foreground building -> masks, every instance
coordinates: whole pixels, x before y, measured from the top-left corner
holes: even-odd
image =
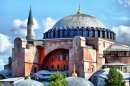
[[[105,63],[115,61],[111,58],[116,58],[116,56],[107,55],[107,54],[109,50],[110,46],[118,45],[125,48],[129,50],[129,46],[124,44],[119,43],[115,41],[116,34],[112,31],[104,26],[103,23],[96,18],[92,16],[85,14],[81,13],[80,6],[79,7],[77,14],[67,16],[59,20],[51,29],[44,33],[43,39],[38,40],[34,39],[33,33],[33,24],[34,26],[33,19],[31,9],[30,10],[27,25],[27,34],[26,39],[18,38],[17,37],[14,41],[14,47],[12,50],[12,58],[9,58],[9,64],[5,65],[5,69],[9,69],[11,70],[11,74],[13,77],[26,76],[30,75],[31,73],[35,73],[42,70],[51,72],[60,71],[64,72],[65,71],[69,71],[67,72],[66,72],[68,76],[72,75],[73,71],[73,65],[75,64],[77,68],[76,69],[76,73],[77,73],[79,77],[83,77],[87,78],[87,77],[91,76],[91,74],[101,69],[104,64],[105,66]],[[128,54],[127,58],[123,57],[117,57],[121,59],[116,59],[116,61],[122,62],[127,62],[122,60],[129,60],[130,56]],[[113,54],[113,51],[109,52],[109,53]],[[129,61],[126,63],[129,64]],[[129,51],[125,52],[128,53]],[[3,75],[5,74],[0,73]],[[46,71],[45,74],[47,73]]]

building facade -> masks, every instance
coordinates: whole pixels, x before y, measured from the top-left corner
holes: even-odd
[[[92,73],[101,69],[102,69],[102,65],[105,65],[106,59],[106,58],[103,57],[106,56],[107,50],[111,45],[115,44],[119,44],[127,48],[128,46],[124,44],[119,43],[115,41],[116,34],[112,31],[104,26],[101,21],[94,17],[86,14],[83,14],[79,7],[77,14],[67,16],[59,20],[51,29],[44,33],[43,39],[38,40],[34,39],[34,37],[32,33],[33,29],[33,24],[34,26],[33,19],[31,9],[30,10],[27,25],[27,34],[26,39],[18,38],[17,37],[14,41],[14,47],[12,50],[11,67],[8,68],[10,68],[12,72],[12,76],[27,76],[33,73],[37,72],[41,70],[56,71],[64,71],[68,70],[68,76],[72,75],[73,71],[73,67],[75,63],[76,67],[76,73],[77,73],[79,77],[89,77]],[[10,64],[7,64],[5,69],[9,67],[6,67]],[[110,59],[108,58],[107,58],[108,61]]]

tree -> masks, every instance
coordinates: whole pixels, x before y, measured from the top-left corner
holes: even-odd
[[[48,86],[65,86],[69,83],[68,82],[66,79],[66,75],[64,75],[59,72],[56,73],[58,74],[54,74],[50,75],[50,76],[49,80],[48,78],[49,82]]]
[[[1,83],[0,86],[3,86]]]
[[[123,79],[123,78],[122,74],[118,71],[117,72],[117,68],[113,66],[111,67],[110,68],[110,69],[106,79],[105,80],[105,86],[127,86],[125,85],[126,83]]]

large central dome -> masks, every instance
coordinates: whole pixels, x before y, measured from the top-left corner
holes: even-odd
[[[72,15],[68,16],[65,17],[59,20],[51,29],[44,33],[44,37],[42,38],[74,38],[76,36],[91,37],[98,37],[111,40],[115,40],[115,33],[112,31],[108,29],[103,25],[101,21],[100,21],[96,18],[92,16],[86,14],[82,14],[81,10],[80,9],[80,5],[77,13],[77,14]]]
[[[66,27],[94,27],[107,28],[101,23],[103,22],[101,22],[96,18],[92,16],[85,14],[73,14],[75,15],[71,15],[63,18],[58,21],[53,27],[53,28]]]

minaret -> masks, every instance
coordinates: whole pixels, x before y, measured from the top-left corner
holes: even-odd
[[[33,40],[34,39],[33,32],[33,24],[34,26],[33,20],[31,8],[31,7],[30,5],[30,10],[28,18],[27,27],[27,34],[26,39],[29,40]]]
[[[79,5],[78,9],[77,14],[82,14],[82,11],[80,9],[80,2]]]

